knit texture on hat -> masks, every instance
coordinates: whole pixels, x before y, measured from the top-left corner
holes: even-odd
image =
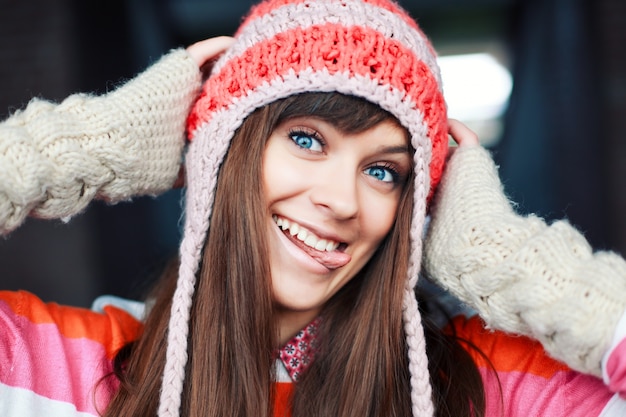
[[[159,416],[177,416],[180,408],[187,354],[188,320],[202,248],[208,232],[218,172],[234,133],[246,117],[256,109],[279,99],[303,92],[335,92],[362,97],[390,112],[409,132],[414,150],[415,191],[413,219],[411,229],[412,249],[404,299],[404,318],[411,378],[413,412],[415,416],[431,416],[433,412],[424,337],[414,292],[420,266],[423,228],[428,196],[439,180],[447,150],[447,119],[436,56],[431,44],[408,14],[390,0],[269,0],[254,7],[236,34],[236,42],[216,63],[188,120],[188,129],[191,142],[186,159],[187,177],[186,220],[180,253],[181,261],[178,285],[174,296],[169,328],[167,353]]]

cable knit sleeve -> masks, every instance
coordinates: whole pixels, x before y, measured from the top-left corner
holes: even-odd
[[[626,262],[617,254],[605,251],[593,252],[583,235],[566,221],[559,221],[549,225],[536,216],[521,216],[515,213],[502,188],[495,165],[487,151],[479,147],[458,148],[449,162],[432,209],[432,219],[425,243],[424,266],[429,276],[479,312],[489,327],[532,337],[541,342],[548,353],[576,370],[600,376],[602,357],[608,350],[619,319],[626,309]]]
[[[34,98],[23,111],[18,111],[0,125],[0,233],[7,233],[19,226],[28,215],[44,218],[66,218],[78,213],[94,198],[115,202],[139,195],[155,195],[169,189],[175,180],[181,164],[186,116],[201,84],[201,75],[197,65],[183,49],[173,51],[135,78],[112,92],[102,96],[80,94],[72,95],[59,104]]]

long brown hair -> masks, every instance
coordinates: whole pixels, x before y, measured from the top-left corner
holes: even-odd
[[[327,121],[345,133],[360,133],[385,120],[395,120],[390,114],[365,100],[336,93],[306,93],[277,101],[252,113],[237,131],[219,175],[211,224],[205,245],[191,312],[189,343],[181,416],[271,416],[275,341],[277,337],[265,235],[267,214],[261,182],[261,162],[266,140],[281,121],[297,116],[315,116]],[[407,354],[402,326],[402,293],[405,283],[410,246],[409,234],[412,206],[412,179],[404,189],[394,226],[368,264],[329,301],[322,312],[319,354],[296,385],[292,406],[293,416],[411,416],[411,409]],[[154,301],[141,338],[121,351],[116,360],[120,387],[104,416],[155,416],[157,411],[166,348],[165,344],[171,298],[175,287],[176,267],[171,267],[152,296]],[[430,364],[438,416],[482,415],[484,399],[480,377],[471,360],[464,361],[460,371],[440,368],[446,360],[436,359]],[[437,351],[437,357],[449,358],[465,352],[438,331],[433,336],[428,331],[428,351]]]

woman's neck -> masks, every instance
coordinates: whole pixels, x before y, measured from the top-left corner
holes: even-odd
[[[279,346],[283,346],[287,342],[293,338],[297,333],[312,321],[319,315],[319,311],[300,311],[284,310],[279,307],[277,310],[278,326]]]

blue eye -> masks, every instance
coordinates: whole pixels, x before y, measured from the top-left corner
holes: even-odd
[[[290,137],[296,145],[304,149],[316,152],[321,152],[323,147],[321,139],[317,138],[315,133],[309,133],[301,131],[297,131],[291,132],[289,134]]]
[[[376,166],[365,169],[365,173],[371,176],[380,181],[388,183],[397,182],[398,174],[394,170],[380,166]]]

